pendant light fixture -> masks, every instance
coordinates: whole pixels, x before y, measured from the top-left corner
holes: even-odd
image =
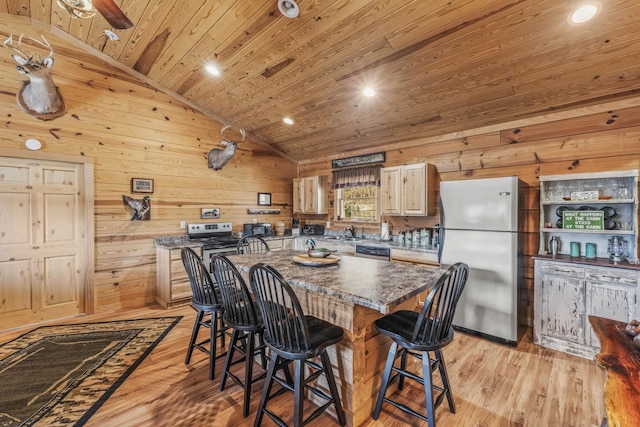
[[[278,9],[285,17],[290,18],[296,18],[299,14],[299,8],[297,4],[294,0],[278,0]]]

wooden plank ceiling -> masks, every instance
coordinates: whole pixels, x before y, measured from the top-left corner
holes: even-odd
[[[53,0],[0,0],[0,12],[22,15],[53,26],[140,73],[224,121],[246,129],[247,133],[298,161],[327,156],[345,156],[354,151],[384,150],[385,144],[448,133],[634,96],[640,91],[640,2],[636,0],[599,0],[603,8],[594,21],[581,25],[569,25],[567,17],[583,0],[529,0],[299,0],[300,16],[292,20],[278,13],[277,0],[115,0],[136,26],[127,30],[114,30],[100,15],[86,20],[73,19]],[[223,75],[213,78],[203,69],[206,63],[216,63]],[[364,85],[374,87],[378,96],[368,99],[360,94]],[[109,41],[104,32],[108,28],[119,35],[120,41]],[[292,127],[281,122],[284,115],[296,121]]]

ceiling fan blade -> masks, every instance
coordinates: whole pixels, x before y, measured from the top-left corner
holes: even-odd
[[[93,6],[105,19],[111,26],[117,29],[127,29],[133,27],[133,23],[129,19],[115,3],[114,0],[92,0]]]

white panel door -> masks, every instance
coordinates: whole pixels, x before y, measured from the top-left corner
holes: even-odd
[[[0,158],[0,329],[59,318],[84,312],[84,293],[88,254],[87,255],[85,201],[83,189],[83,168],[81,164],[4,157]]]

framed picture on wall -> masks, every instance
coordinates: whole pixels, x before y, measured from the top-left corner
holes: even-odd
[[[154,179],[136,178],[131,178],[131,191],[135,193],[154,193]]]
[[[271,206],[271,193],[258,193],[258,206]]]
[[[202,208],[201,211],[201,218],[204,219],[216,218],[220,218],[220,209],[218,208]]]

